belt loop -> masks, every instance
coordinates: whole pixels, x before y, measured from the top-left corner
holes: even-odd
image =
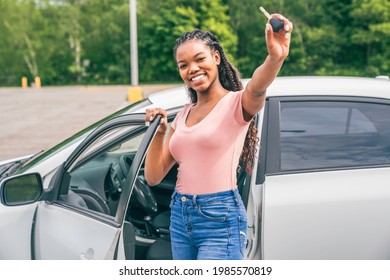
[[[240,198],[239,200],[240,196],[239,198],[239,193],[237,189],[234,189],[233,191],[235,195],[236,204],[239,205],[240,203],[239,204]]]
[[[196,198],[197,200],[197,195],[193,195],[193,202],[195,206],[197,203]]]
[[[176,196],[178,193],[177,194],[176,188],[175,188],[171,196],[171,200],[174,200]]]

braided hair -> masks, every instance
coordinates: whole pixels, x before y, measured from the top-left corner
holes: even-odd
[[[190,32],[184,32],[176,41],[176,43],[173,49],[174,56],[176,59],[176,53],[179,46],[185,42],[197,39],[203,42],[213,50],[220,52],[221,62],[218,66],[219,81],[224,88],[230,91],[238,91],[243,89],[239,71],[230,63],[217,37],[210,32],[197,29]],[[257,135],[257,129],[255,125],[254,119],[252,119],[247,132],[242,152],[241,153],[240,159],[246,172],[251,175],[255,160],[255,156],[259,139]],[[190,98],[192,103],[197,103],[197,94],[195,90],[191,88],[188,88]]]

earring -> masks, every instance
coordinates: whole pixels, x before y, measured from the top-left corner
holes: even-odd
[[[186,91],[190,91],[190,87],[189,89],[188,85],[184,84],[186,85],[184,86]]]

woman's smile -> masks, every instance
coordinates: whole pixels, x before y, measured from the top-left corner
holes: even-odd
[[[196,75],[196,76],[189,79],[194,85],[198,85],[203,82],[203,81],[206,77],[206,74],[199,74],[201,75]]]

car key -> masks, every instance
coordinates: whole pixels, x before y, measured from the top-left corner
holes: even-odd
[[[284,26],[284,22],[276,18],[273,18],[263,7],[259,7],[260,11],[270,20],[270,23],[272,27],[274,32],[279,32]]]

